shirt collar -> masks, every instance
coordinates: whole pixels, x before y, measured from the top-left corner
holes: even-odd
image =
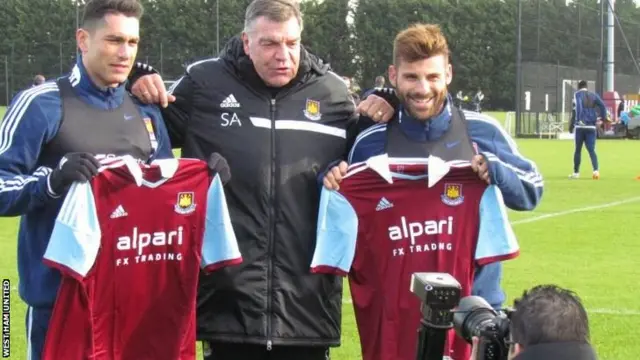
[[[443,108],[443,110],[437,115],[426,121],[420,121],[410,116],[402,106],[400,108],[398,119],[401,128],[405,134],[413,140],[422,141],[431,141],[436,140],[439,138],[448,130],[452,115],[451,100],[450,94],[447,94]]]
[[[125,82],[116,87],[111,87],[103,88],[96,85],[90,77],[82,61],[82,57],[79,56],[73,68],[69,77],[72,86],[79,91],[101,98],[108,98],[120,100],[124,97],[126,91],[125,88]]]

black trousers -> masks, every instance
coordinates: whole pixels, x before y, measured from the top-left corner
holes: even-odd
[[[245,344],[210,342],[209,343],[203,342],[204,360],[330,360],[328,347],[289,346],[273,346],[269,351],[265,345]]]

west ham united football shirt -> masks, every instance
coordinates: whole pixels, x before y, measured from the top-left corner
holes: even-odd
[[[415,272],[443,272],[453,275],[462,285],[462,296],[471,295],[475,266],[516,257],[519,249],[508,220],[499,189],[480,180],[467,161],[446,163],[436,158],[430,158],[428,163],[398,162],[380,156],[371,159],[366,163],[352,165],[338,192],[323,189],[319,213],[317,245],[312,264],[312,272],[348,274],[364,360],[415,360],[420,315],[420,301],[409,291],[411,274]],[[462,339],[456,338],[452,329],[444,354],[456,360],[468,360],[470,347]]]
[[[50,360],[77,360],[92,359],[127,360],[131,359],[180,360],[195,359],[195,308],[197,285],[200,268],[211,271],[223,266],[242,262],[229,217],[220,177],[210,175],[206,163],[198,160],[182,159],[157,160],[151,165],[140,165],[128,156],[107,161],[97,176],[89,183],[77,183],[72,186],[59,213],[45,256],[45,261],[62,272],[63,278],[48,331],[43,358]]]

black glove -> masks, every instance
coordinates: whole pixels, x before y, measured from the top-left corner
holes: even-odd
[[[569,132],[572,133],[574,132],[575,127],[572,123],[569,127]]]
[[[230,168],[227,162],[227,160],[218,153],[212,153],[209,157],[207,164],[210,171],[213,175],[218,174],[223,185],[225,185],[231,179],[231,175]]]
[[[58,165],[51,174],[49,179],[51,188],[56,194],[61,194],[67,191],[73,182],[87,182],[97,174],[100,164],[92,154],[86,153],[67,153],[61,160]]]

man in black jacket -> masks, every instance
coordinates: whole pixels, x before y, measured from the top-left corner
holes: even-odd
[[[197,337],[205,342],[205,359],[223,360],[228,359],[327,359],[329,346],[339,346],[342,302],[342,279],[334,276],[311,274],[309,270],[315,244],[319,189],[316,177],[331,161],[345,156],[355,119],[355,107],[341,78],[329,70],[328,66],[300,46],[302,20],[297,0],[256,0],[247,8],[243,36],[231,40],[220,57],[193,63],[170,90],[171,95],[164,97],[162,81],[158,75],[147,75],[133,82],[132,93],[147,102],[168,104],[163,113],[174,147],[182,147],[182,156],[200,158],[215,151],[223,155],[231,167],[232,179],[225,188],[230,214],[244,261],[242,265],[201,277],[198,300]],[[360,110],[377,120],[390,119],[394,109],[383,100],[374,96]]]
[[[587,312],[576,294],[571,291],[552,285],[541,285],[524,292],[523,296],[514,302],[514,311],[511,316],[509,360],[596,360],[596,355],[590,343],[589,329]],[[470,360],[477,360],[477,338],[473,338],[474,349]]]

